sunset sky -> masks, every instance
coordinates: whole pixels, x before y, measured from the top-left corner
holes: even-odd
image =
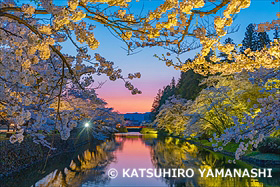
[[[108,60],[114,62],[117,67],[123,69],[123,75],[130,73],[140,72],[142,75],[141,79],[136,79],[132,81],[133,85],[135,86],[143,92],[141,95],[133,95],[124,87],[124,83],[122,80],[112,81],[108,80],[108,78],[104,76],[96,77],[96,83],[106,81],[106,83],[101,88],[97,90],[98,95],[108,103],[108,107],[112,107],[121,113],[134,112],[150,112],[154,98],[158,90],[170,83],[173,76],[177,81],[181,71],[175,70],[171,67],[167,67],[164,63],[157,60],[153,55],[156,54],[160,55],[168,51],[158,47],[152,48],[145,48],[138,53],[133,55],[127,56],[126,51],[120,47],[126,47],[121,41],[116,38],[103,26],[97,26],[95,30],[95,35],[101,44],[97,50],[90,52],[90,54],[99,53]],[[270,0],[252,0],[251,6],[249,8],[242,10],[236,19],[233,25],[240,24],[240,28],[238,32],[226,36],[227,37],[231,37],[235,43],[240,43],[244,37],[245,30],[249,23],[253,23],[270,22],[277,19],[276,13],[280,11],[280,3],[273,5]],[[144,3],[145,9],[150,9],[164,2],[160,0],[144,1],[139,2],[134,2],[134,9],[140,9]],[[196,51],[192,51],[181,56],[181,59],[191,58],[195,55]],[[75,50],[66,44],[63,50],[70,54],[74,54]],[[272,39],[272,32],[270,32],[270,39]]]

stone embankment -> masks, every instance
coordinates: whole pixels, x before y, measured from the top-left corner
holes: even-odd
[[[90,141],[88,138],[89,136],[83,133],[78,135],[78,133],[72,133],[69,139],[65,141],[61,139],[59,134],[57,134],[47,137],[48,142],[52,142],[53,146],[56,150],[51,150],[48,148],[39,144],[34,143],[31,137],[26,137],[22,143],[16,143],[12,144],[9,140],[0,141],[0,178],[4,176],[9,176],[17,172],[34,164],[47,159],[53,157],[62,153],[76,151],[74,150],[82,145],[86,144]]]

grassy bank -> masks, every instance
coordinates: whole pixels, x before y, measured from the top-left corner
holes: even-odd
[[[278,139],[280,138],[274,138],[268,137],[267,140],[263,141],[256,150],[252,151],[248,151],[245,155],[241,157],[241,160],[246,162],[252,164],[260,166],[268,166],[275,167],[280,166],[280,154],[278,153],[279,149],[275,149],[275,145],[273,146],[269,146],[267,145],[271,145],[272,141],[273,143],[278,145]],[[211,145],[216,142],[209,142],[209,141],[205,139],[191,138],[185,138],[181,136],[176,136],[172,134],[169,134],[164,131],[160,131],[159,130],[158,135],[164,137],[171,137],[180,139],[184,141],[187,141],[193,144],[195,144],[209,150],[214,151],[214,147]],[[229,156],[234,158],[235,156],[235,152],[239,146],[239,144],[233,142],[229,142],[226,146],[222,146],[224,150],[220,151],[216,151],[216,154],[217,153]]]
[[[263,153],[257,150],[255,151],[249,151],[245,154],[245,158],[249,159],[250,158],[256,159],[257,160],[268,161],[272,161],[280,162],[280,154],[270,153]],[[229,142],[226,146],[223,147],[224,152],[223,150],[222,153],[225,152],[232,153],[230,154],[234,155],[236,150],[239,146],[239,144],[233,142]],[[209,140],[205,140],[191,139],[191,141],[195,142],[206,148],[211,147],[213,143],[208,141]]]
[[[158,131],[153,128],[147,128],[149,127],[145,128],[141,128],[143,129],[139,132],[142,134],[158,134]]]

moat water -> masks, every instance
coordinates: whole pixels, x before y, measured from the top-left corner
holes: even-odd
[[[106,186],[118,186],[122,187],[129,186],[203,186],[248,186],[252,187],[259,186],[279,186],[280,182],[280,168],[272,168],[272,177],[257,177],[253,178],[247,177],[222,177],[200,176],[199,170],[232,169],[250,170],[253,168],[263,169],[238,160],[236,164],[227,163],[229,159],[234,159],[227,156],[207,150],[179,139],[168,137],[163,138],[156,135],[142,135],[138,133],[126,133],[124,134],[116,134],[115,137],[99,145],[87,145],[74,152],[60,155],[50,159],[43,163],[39,163],[11,177],[3,178],[0,182],[0,186],[17,187],[33,186],[44,187],[77,187],[81,186],[85,187]],[[153,176],[141,175],[141,169],[160,170],[164,169],[168,171],[173,168],[186,170],[191,169],[194,173],[193,177],[171,176],[167,175],[162,177]],[[137,175],[131,172],[133,169],[138,171]],[[123,176],[124,168],[126,170],[128,175]],[[119,172],[117,177],[115,171]],[[110,173],[113,168],[114,172]]]

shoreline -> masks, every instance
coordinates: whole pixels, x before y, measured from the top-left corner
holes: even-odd
[[[273,166],[280,167],[280,159],[278,160],[268,160],[255,158],[251,156],[247,156],[243,155],[245,156],[241,156],[240,160],[250,164],[253,164],[257,166],[264,167],[268,167]],[[214,151],[214,148],[210,146],[205,145],[197,141],[191,140],[186,139],[178,136],[174,136],[160,133],[158,136],[168,137],[177,138],[181,140],[186,141],[188,142],[199,146],[214,152],[216,153],[220,153],[225,155],[228,156],[235,158],[235,153],[233,152],[228,151],[224,150],[220,151]],[[149,134],[151,133],[147,133],[145,134]],[[279,156],[280,158],[280,155]]]
[[[252,164],[252,163],[258,166],[262,166],[260,167],[267,166],[280,166],[280,160],[267,160],[259,159],[249,156],[242,156],[240,160],[244,161],[248,163]],[[208,149],[215,152],[213,148],[214,147],[207,146],[200,143],[192,140],[188,140],[184,139],[184,140],[196,145],[200,146],[206,149]],[[225,151],[227,150],[224,150],[220,151],[216,151],[217,153],[221,153],[228,156],[235,157],[235,154],[233,152]],[[280,155],[279,156],[280,158]]]
[[[97,145],[101,142],[98,140],[91,141],[94,139],[92,137],[88,139],[88,135],[85,133],[80,134],[77,132],[73,132],[69,138],[65,141],[61,139],[59,134],[56,134],[47,138],[48,141],[53,141],[54,147],[57,149],[52,150],[39,144],[34,143],[31,138],[26,138],[22,143],[18,143],[13,144],[8,140],[4,140],[0,141],[0,149],[1,153],[0,160],[1,160],[0,165],[0,179],[6,177],[10,177],[14,175],[39,163],[46,162],[46,160],[54,158],[59,155],[76,152],[79,148],[87,144],[92,143]],[[79,136],[76,135],[79,134]]]
[[[51,159],[57,156],[67,153],[72,153],[77,151],[79,147],[80,147],[87,144],[92,142],[93,141],[87,140],[79,140],[79,143],[76,138],[70,138],[70,139],[66,141],[61,141],[63,142],[62,144],[60,139],[58,145],[59,146],[56,150],[56,152],[46,154],[36,155],[30,156],[30,150],[26,150],[29,155],[28,160],[29,158],[28,163],[17,166],[16,167],[17,162],[21,160],[27,158],[20,158],[20,154],[11,161],[15,163],[9,168],[4,171],[1,171],[0,178],[13,176],[25,169],[27,169],[35,165],[36,164],[43,162],[47,159]],[[280,166],[280,160],[265,160],[256,158],[249,156],[242,156],[240,160],[245,162],[251,164],[262,167],[277,166],[275,167]],[[205,145],[199,142],[192,140],[188,140],[184,138],[173,136],[168,135],[167,137],[177,138],[182,140],[209,150],[215,152],[213,147]],[[220,151],[216,151],[216,153],[220,153],[234,158],[234,152],[231,152],[224,150]],[[9,140],[5,140],[1,142],[0,141],[1,145],[0,149],[4,147],[3,144],[9,144],[10,146],[14,144],[8,143],[6,143],[10,141]],[[25,143],[30,147],[31,147],[32,143],[34,147],[34,142],[31,141],[27,139]],[[22,145],[18,145],[13,147],[13,149],[21,149],[20,146]],[[5,167],[5,161],[3,160],[0,164]],[[97,145],[99,142],[98,140],[93,142],[93,143]],[[165,136],[163,135],[159,135],[163,137]],[[31,159],[35,157],[35,160]]]

